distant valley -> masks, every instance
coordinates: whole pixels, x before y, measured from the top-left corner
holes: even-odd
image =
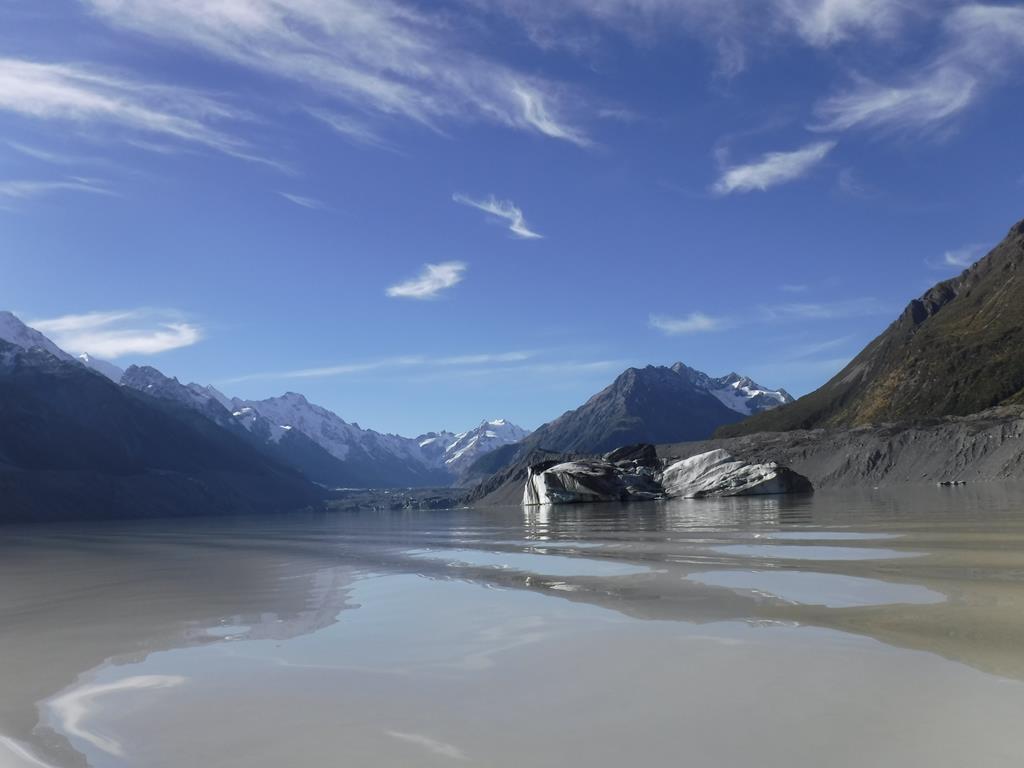
[[[150,366],[120,367],[85,354],[75,358],[7,311],[0,313],[0,484],[7,518],[75,515],[236,514],[255,510],[321,506],[334,489],[454,488],[449,498],[501,500],[519,495],[529,465],[561,456],[594,456],[631,444],[655,444],[666,459],[724,447],[751,462],[780,460],[811,478],[816,485],[922,481],[949,478],[991,479],[1019,477],[1024,471],[1024,354],[1024,223],[1019,223],[1001,244],[958,277],[939,284],[909,304],[903,314],[829,383],[799,399],[735,373],[716,378],[683,364],[627,369],[602,391],[531,433],[504,419],[487,420],[460,433],[441,430],[410,438],[366,429],[293,392],[261,400],[233,398],[208,385],[186,384]]]

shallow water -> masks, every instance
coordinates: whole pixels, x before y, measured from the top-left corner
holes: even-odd
[[[1021,766],[1024,758],[1024,489],[1007,484],[774,498],[517,509],[5,528],[0,532],[0,766],[406,766],[410,765],[555,766],[685,765],[690,766]]]

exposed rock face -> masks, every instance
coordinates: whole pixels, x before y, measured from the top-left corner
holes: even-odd
[[[657,459],[653,446],[631,446],[613,452],[600,459],[564,461],[551,460],[530,466],[522,498],[525,505],[586,503],[669,498],[699,498],[709,496],[759,495],[809,492],[814,489],[806,478],[774,463],[752,464],[736,459],[722,449],[678,461],[663,462]]]
[[[711,496],[765,495],[809,492],[814,489],[808,479],[774,462],[751,464],[735,458],[725,450],[718,449],[672,463],[660,474],[660,481],[666,496],[674,498],[701,498]]]
[[[924,424],[888,424],[867,428],[802,430],[762,433],[734,438],[658,446],[661,456],[690,456],[721,448],[749,462],[777,461],[809,477],[816,488],[867,487],[925,482],[932,483],[953,480],[985,481],[1018,480],[1024,477],[1024,406],[1014,405],[991,409],[965,417],[947,417]]]
[[[648,500],[661,497],[661,488],[656,482],[654,468],[625,464],[614,464],[604,461],[581,460],[561,463],[548,462],[530,467],[523,497],[523,505],[584,503],[634,500]]]
[[[867,426],[893,422],[911,422],[946,416],[966,416],[999,405],[1024,404],[1024,222],[1018,223],[995,249],[957,277],[939,284],[911,303],[895,321],[838,374],[819,389],[783,407],[759,414],[741,423],[720,427],[716,436],[724,437],[806,429]]]

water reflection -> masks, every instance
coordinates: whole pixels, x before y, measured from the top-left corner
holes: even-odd
[[[622,662],[628,647],[657,647],[682,660],[712,640],[726,665],[730,647],[760,648],[772,631],[818,631],[812,648],[826,656],[838,637],[859,637],[916,653],[923,651],[1008,679],[1024,679],[1024,530],[1020,488],[992,486],[960,494],[928,489],[899,492],[568,507],[117,525],[89,528],[9,529],[0,544],[0,765],[187,765],[172,761],[132,762],[134,752],[162,742],[147,706],[185,719],[197,696],[216,698],[234,686],[265,697],[254,678],[276,689],[309,723],[301,725],[281,710],[294,732],[281,737],[292,744],[317,723],[316,704],[342,717],[350,693],[328,686],[315,672],[339,675],[376,696],[389,727],[347,735],[341,748],[362,743],[369,764],[440,761],[479,760],[482,744],[463,744],[463,733],[415,715],[403,678],[456,694],[444,681],[481,684],[488,674],[515,698],[508,665],[529,649],[544,649],[544,660],[596,644],[637,676],[619,684],[656,690],[658,672]],[[566,669],[545,667],[548,677],[573,685]],[[259,717],[269,717],[279,704],[265,700]],[[685,640],[685,654],[669,650]]]

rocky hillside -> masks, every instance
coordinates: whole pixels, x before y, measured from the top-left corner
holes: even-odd
[[[908,305],[900,317],[836,376],[819,389],[793,403],[720,430],[718,434],[723,437],[767,431],[856,426],[970,414],[1003,404],[1024,403],[1024,221],[1018,223],[995,249],[957,277],[938,284]]]
[[[888,425],[848,429],[834,428],[757,434],[691,443],[658,446],[661,457],[687,457],[720,447],[750,462],[777,461],[808,477],[817,488],[860,487],[926,482],[1007,480],[1024,478],[1024,406],[1004,406],[963,417],[953,416],[910,425]]]
[[[673,367],[655,366],[628,369],[606,388],[592,397],[582,406],[541,427],[523,443],[525,453],[537,448],[563,452],[602,453],[630,443],[660,443],[708,438],[718,427],[736,422],[750,413],[742,387],[732,386],[750,381],[738,375],[715,380],[678,362]],[[759,396],[763,390],[759,389],[751,397]]]
[[[975,482],[1024,478],[1024,406],[1003,406],[964,417],[947,417],[913,425],[817,429],[767,433],[656,446],[661,460],[679,460],[720,449],[749,463],[777,462],[808,478],[816,489],[847,488],[953,481]],[[529,465],[541,462],[555,463],[582,458],[576,454],[555,454],[537,452],[484,481],[465,497],[465,502],[480,505],[514,505],[520,503]]]

